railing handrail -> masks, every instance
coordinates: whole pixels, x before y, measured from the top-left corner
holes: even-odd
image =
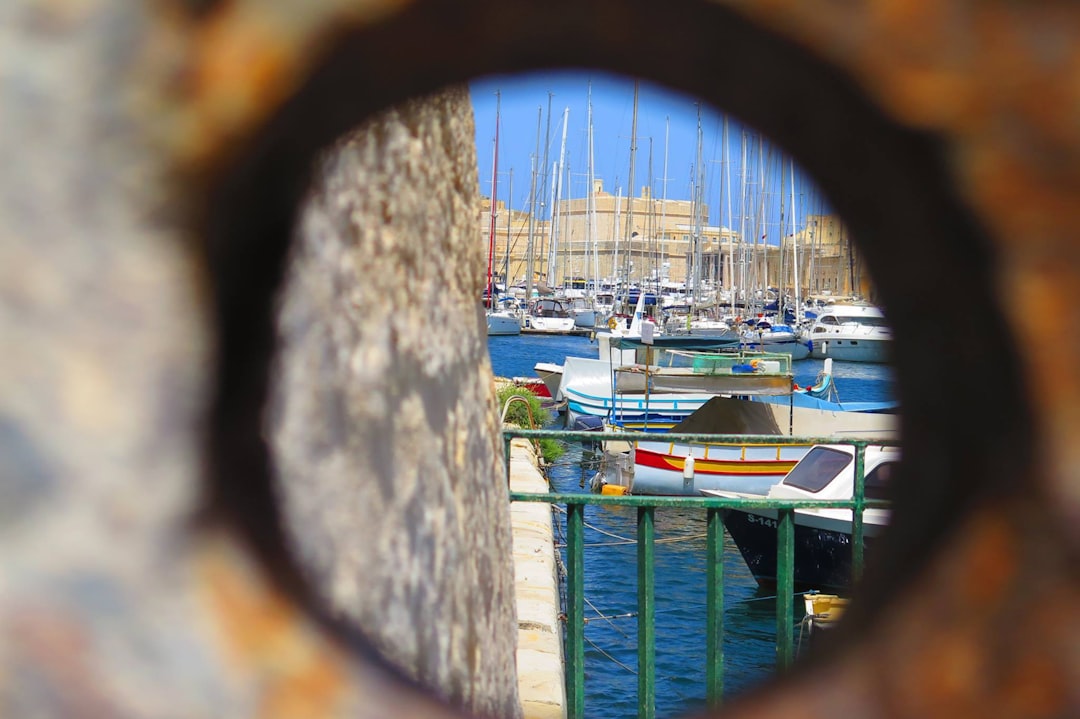
[[[711,509],[855,509],[855,499],[772,498],[740,497],[713,497],[634,495],[603,495],[588,493],[554,493],[510,492],[510,501],[519,501],[544,503],[643,507],[641,506]],[[862,506],[867,509],[887,509],[891,504],[886,500],[864,500]]]
[[[901,443],[899,438],[887,437],[876,438],[832,436],[792,435],[693,433],[664,432],[658,433],[639,431],[600,432],[596,431],[539,429],[525,429],[506,427],[503,431],[504,438],[545,438],[580,441],[670,441],[696,443],[736,443],[757,445],[779,443],[849,445],[857,447],[878,446],[900,447]]]
[[[723,538],[722,511],[730,509],[767,509],[776,511],[777,543],[776,589],[777,663],[782,670],[793,661],[794,533],[794,514],[798,509],[850,509],[852,513],[852,581],[861,577],[864,551],[864,510],[889,507],[888,501],[865,499],[865,453],[868,446],[900,446],[899,438],[870,438],[688,433],[609,432],[504,428],[507,480],[509,476],[510,445],[514,436],[536,441],[544,438],[581,441],[660,441],[694,443],[734,442],[749,445],[787,443],[807,445],[849,445],[854,447],[854,480],[852,497],[843,499],[740,497],[651,496],[553,492],[510,492],[510,500],[566,505],[567,537],[566,678],[567,716],[573,719],[584,716],[584,506],[589,505],[637,507],[638,606],[638,717],[650,718],[655,715],[655,626],[653,549],[655,540],[654,517],[655,508],[693,508],[707,511],[706,694],[710,705],[719,705],[723,692]]]

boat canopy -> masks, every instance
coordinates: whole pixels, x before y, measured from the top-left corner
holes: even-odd
[[[647,386],[650,391],[669,392],[701,392],[713,394],[760,395],[788,395],[792,393],[791,356],[786,354],[754,352],[709,353],[667,349],[661,351],[655,363],[627,365],[616,368],[616,391],[644,391]]]
[[[653,337],[652,348],[671,348],[687,350],[710,351],[739,348],[741,340],[737,335],[731,334],[722,335],[662,335]],[[613,349],[635,349],[644,348],[650,345],[642,341],[641,336],[631,336],[625,337],[613,335],[609,341],[609,346]]]

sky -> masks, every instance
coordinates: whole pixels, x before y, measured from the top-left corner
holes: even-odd
[[[490,198],[496,121],[496,92],[500,93],[497,197],[516,209],[527,210],[534,156],[542,163],[547,137],[548,175],[561,153],[564,111],[569,108],[566,136],[566,162],[569,167],[569,197],[584,198],[587,188],[588,156],[588,94],[591,81],[593,138],[593,171],[607,192],[627,194],[633,119],[634,80],[602,73],[580,71],[477,78],[469,84],[475,116],[481,194]],[[745,215],[747,241],[759,230],[774,245],[781,232],[780,164],[790,161],[764,138],[759,156],[757,132],[746,130],[748,192],[740,193],[743,127],[729,118],[725,189],[721,200],[721,179],[724,175],[721,114],[705,105],[701,111],[703,165],[705,170],[704,195],[710,225],[717,225],[719,208],[721,225],[740,231],[740,197],[747,197]],[[655,198],[692,200],[697,161],[698,107],[696,99],[644,81],[639,86],[634,194],[640,197],[641,187],[650,184]],[[803,229],[806,214],[827,212],[820,193],[796,165],[795,198],[796,231]],[[766,177],[765,226],[761,225],[760,178]],[[784,180],[784,205],[790,205],[790,180]],[[789,213],[783,223],[783,236],[791,233]],[[550,195],[550,178],[545,192]]]

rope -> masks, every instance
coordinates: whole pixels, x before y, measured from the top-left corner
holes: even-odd
[[[620,537],[616,535],[608,535],[614,536],[620,541],[612,542],[585,543],[583,546],[587,548],[609,546],[622,546],[636,544],[638,540]],[[674,537],[658,539],[654,539],[654,544],[667,544],[694,540],[698,540],[706,538],[707,534],[698,534],[679,537]],[[566,544],[556,544],[556,548],[565,548]]]
[[[587,637],[585,637],[585,641],[603,656],[611,661],[631,674],[636,675],[638,672],[634,669],[623,663],[598,646],[598,645]]]
[[[600,614],[600,616],[588,618],[584,618],[584,623],[587,624],[593,621],[602,619],[609,622],[614,619],[633,618],[638,616],[638,612],[631,612],[617,615],[606,615]],[[595,611],[600,612],[591,603],[586,600]]]
[[[605,616],[588,598],[583,596],[583,600],[591,609],[597,613],[597,617],[584,619],[584,624],[589,624],[590,619],[603,620],[607,621],[611,627],[613,629],[623,635],[624,637],[629,638],[627,634],[613,624],[611,620],[618,617],[612,616]]]
[[[804,629],[812,619],[812,615],[806,615],[799,623],[799,634],[796,646],[796,656],[800,656]]]

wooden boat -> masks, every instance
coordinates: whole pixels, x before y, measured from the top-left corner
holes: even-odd
[[[812,445],[791,443],[780,440],[776,444],[750,445],[735,443],[681,444],[670,442],[638,442],[633,450],[634,472],[631,490],[634,494],[655,495],[681,495],[698,496],[702,490],[718,490],[739,487],[748,492],[765,493],[773,485],[782,479],[810,449]]]
[[[762,495],[783,478],[810,449],[810,445],[789,441],[790,436],[835,436],[873,438],[892,438],[897,436],[897,419],[895,415],[788,407],[729,397],[713,397],[695,413],[681,423],[665,425],[663,429],[681,433],[742,435],[777,435],[776,444],[748,445],[736,442],[708,442],[690,443],[666,441],[659,436],[655,441],[641,441],[618,448],[631,453],[629,462],[612,462],[601,479],[603,483],[621,485],[634,494],[665,495],[697,495],[702,489],[725,490]],[[692,470],[686,469],[689,457],[693,457]],[[640,429],[627,423],[623,429]],[[660,430],[654,424],[649,429]]]

